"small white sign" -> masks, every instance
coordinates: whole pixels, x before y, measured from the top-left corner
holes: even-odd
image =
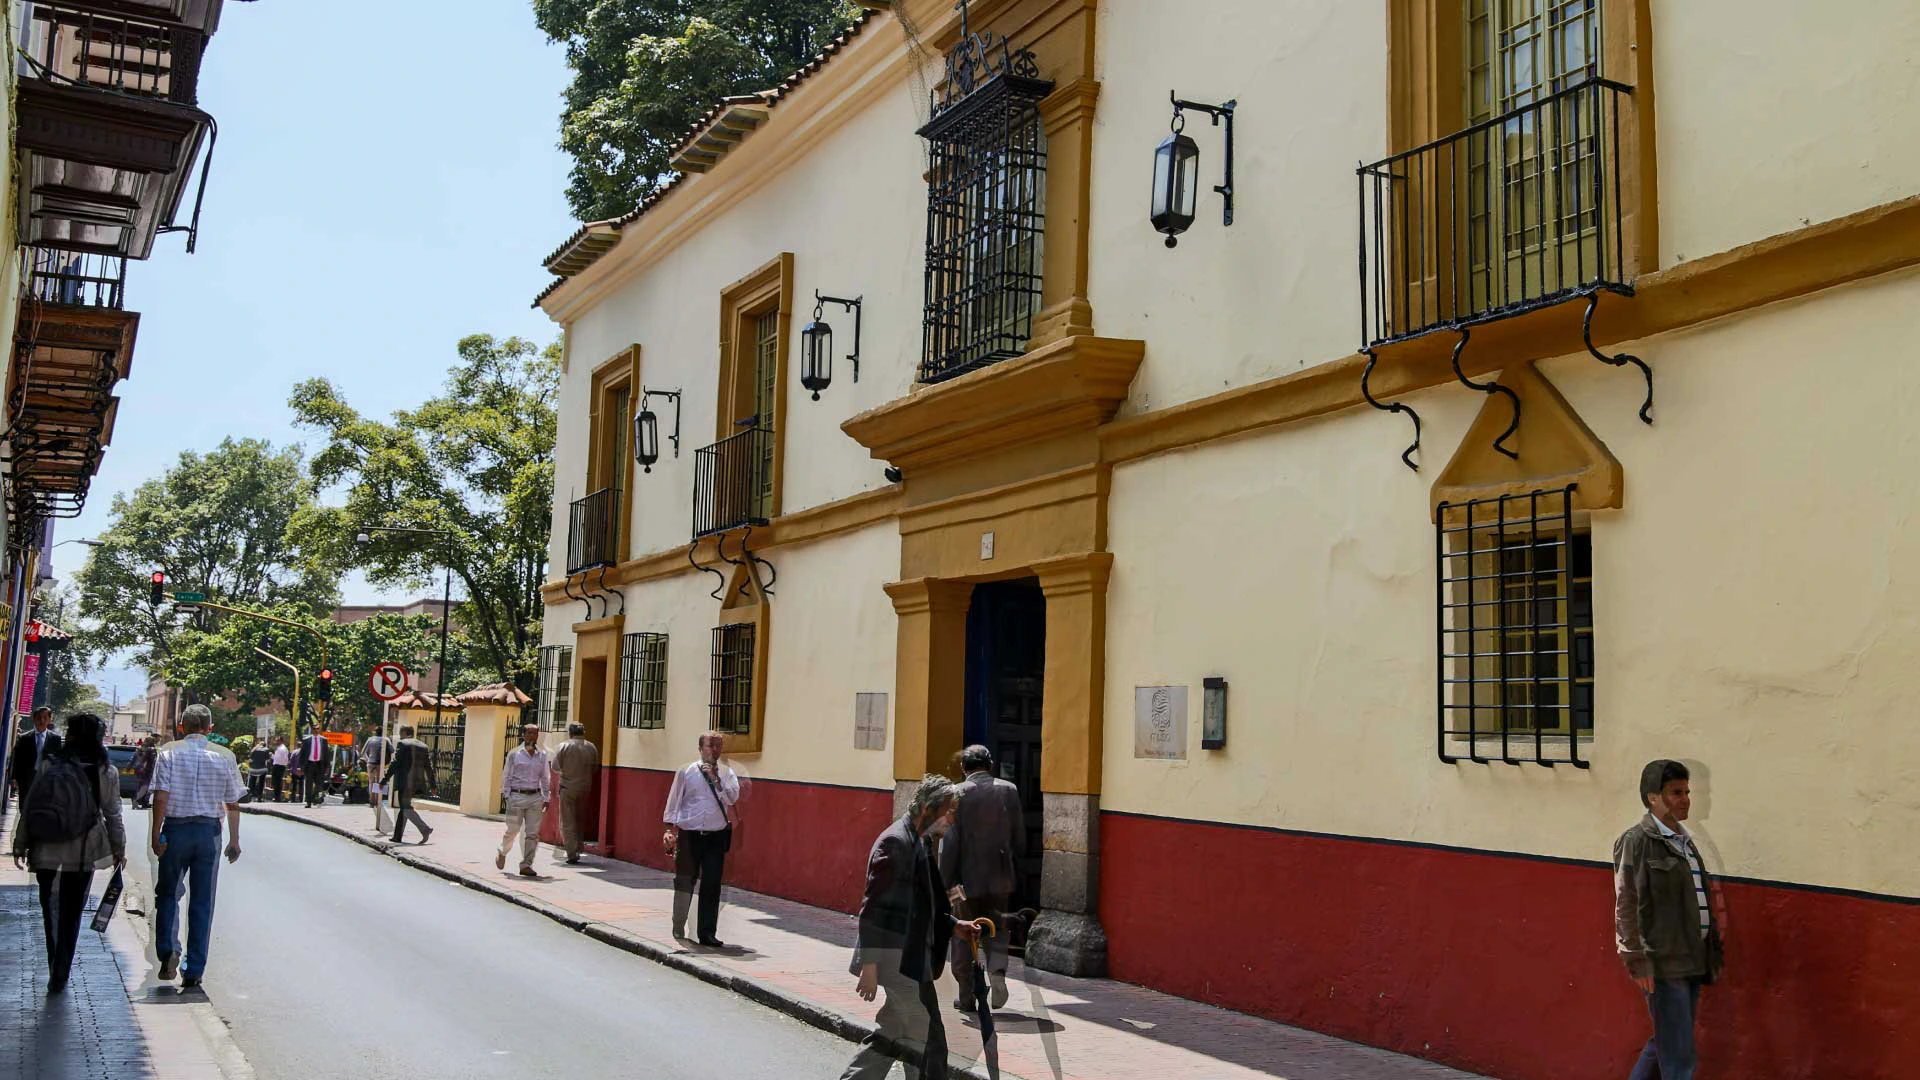
[[[990,560],[994,558],[995,534],[992,530],[981,534],[980,547],[980,559],[985,560]]]
[[[1167,686],[1135,687],[1135,757],[1144,759],[1185,760],[1187,756],[1187,686]]]
[[[855,702],[855,722],[854,749],[884,750],[886,746],[887,722],[887,694],[875,692],[857,692]]]
[[[256,744],[264,744],[273,737],[276,716],[270,715],[256,715]]]

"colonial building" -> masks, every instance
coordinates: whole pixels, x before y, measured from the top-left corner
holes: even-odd
[[[984,741],[1030,805],[1031,966],[1124,979],[1512,1079],[1597,1080],[1623,1074],[1647,1024],[1611,942],[1610,842],[1640,815],[1636,779],[1647,759],[1676,756],[1694,769],[1694,829],[1725,887],[1732,967],[1707,1004],[1703,1052],[1720,1077],[1892,1077],[1920,1054],[1920,816],[1911,699],[1920,622],[1911,450],[1920,368],[1910,361],[1920,278],[1920,140],[1912,139],[1920,10],[1901,0],[1859,0],[1843,18],[1784,0],[1314,0],[1180,4],[1044,0],[882,2],[818,60],[767,92],[717,103],[680,145],[677,178],[624,217],[585,225],[546,261],[557,278],[537,300],[567,335],[540,714],[550,729],[581,719],[608,761],[592,835],[614,857],[663,866],[658,818],[672,771],[711,727],[755,783],[729,869],[735,885],[851,911],[869,844],[914,779]]]

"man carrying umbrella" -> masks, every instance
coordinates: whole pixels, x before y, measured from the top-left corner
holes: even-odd
[[[887,1043],[905,1050],[907,1080],[944,1080],[948,1075],[947,1043],[934,983],[943,971],[948,939],[976,940],[982,928],[979,922],[954,919],[938,867],[927,849],[927,840],[942,835],[951,826],[957,802],[956,787],[944,777],[929,774],[918,785],[906,814],[881,833],[870,852],[864,901],[859,915],[859,939],[849,971],[858,976],[857,993],[870,1002],[883,987],[887,996],[875,1019],[879,1029],[866,1039],[841,1080],[882,1080],[892,1066]]]

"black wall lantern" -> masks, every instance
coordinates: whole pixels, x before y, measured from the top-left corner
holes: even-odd
[[[643,467],[643,472],[650,473],[652,465],[659,461],[659,434],[657,417],[650,407],[650,397],[657,396],[672,399],[675,409],[675,422],[670,439],[676,459],[679,455],[680,445],[680,405],[681,391],[656,390],[643,388],[640,410],[634,420],[634,444],[636,459]]]
[[[1191,109],[1209,114],[1215,127],[1225,122],[1225,154],[1224,183],[1213,188],[1224,198],[1223,225],[1231,226],[1233,222],[1233,117],[1237,102],[1230,100],[1217,106],[1179,99],[1176,94],[1169,92],[1173,108],[1170,135],[1159,144],[1155,154],[1153,186],[1150,220],[1156,230],[1166,235],[1166,247],[1177,246],[1177,237],[1191,225],[1195,217],[1199,179],[1199,149],[1193,139],[1184,134],[1185,110]]]
[[[1202,749],[1223,749],[1226,743],[1227,729],[1227,704],[1228,682],[1222,677],[1206,677],[1203,682]]]
[[[854,313],[855,323],[853,348],[848,358],[852,366],[853,381],[858,383],[863,296],[847,299],[823,295],[816,289],[816,303],[812,320],[802,329],[802,386],[812,392],[812,400],[819,400],[821,392],[829,387],[832,377],[833,332],[831,326],[823,320],[823,306],[829,302],[839,304]]]

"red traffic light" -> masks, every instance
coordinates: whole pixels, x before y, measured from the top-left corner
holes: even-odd
[[[320,673],[320,679],[323,681],[331,681],[333,675],[330,669],[323,669]]]
[[[333,674],[330,669],[321,669],[314,695],[316,700],[322,702],[330,702],[332,697],[332,684]]]
[[[154,571],[151,576],[150,602],[156,607],[164,601],[163,586],[166,579],[164,571]]]
[[[158,585],[163,584],[165,580],[165,573],[160,571],[155,571],[151,576],[152,583]]]

